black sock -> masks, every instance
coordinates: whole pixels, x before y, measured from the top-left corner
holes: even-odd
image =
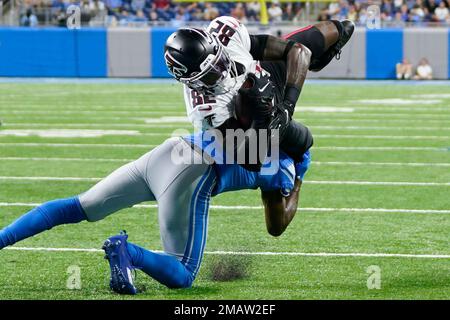
[[[324,36],[320,30],[314,26],[302,32],[296,33],[286,39],[301,44],[307,47],[312,53],[312,59],[317,59],[325,53],[325,40]]]
[[[338,29],[339,35],[338,42],[343,33],[343,27],[341,22],[337,20],[331,20],[331,21],[336,27]]]

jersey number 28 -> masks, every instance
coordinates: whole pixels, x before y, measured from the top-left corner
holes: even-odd
[[[227,25],[219,20],[216,21],[217,25],[216,27],[211,29],[210,32],[211,34],[215,34],[221,43],[225,46],[227,46],[229,42],[231,37],[235,34],[236,30],[231,27],[232,26]]]

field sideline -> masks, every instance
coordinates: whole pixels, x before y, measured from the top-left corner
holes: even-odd
[[[300,209],[288,230],[280,238],[273,238],[266,233],[259,192],[252,190],[223,194],[213,199],[210,213],[208,241],[202,267],[193,288],[188,290],[169,290],[138,272],[137,284],[146,291],[133,299],[450,299],[450,252],[449,248],[450,206],[450,87],[448,82],[411,83],[310,81],[303,90],[295,117],[310,127],[315,137],[315,144],[312,150],[313,162],[302,190]],[[172,135],[179,135],[192,129],[186,119],[181,87],[173,82],[140,81],[52,80],[41,83],[37,80],[0,80],[0,229],[32,207],[47,200],[79,194],[117,167],[140,156]],[[161,250],[154,203],[145,203],[115,214],[100,222],[58,227],[0,252],[0,299],[129,299],[108,292],[109,269],[99,249],[106,238],[122,229],[128,230],[131,241],[154,250]],[[240,280],[218,282],[211,279],[214,265],[237,260],[248,266],[248,275]],[[69,267],[75,265],[81,269],[82,290],[66,289]],[[381,289],[367,289],[368,266],[379,265],[381,272]]]

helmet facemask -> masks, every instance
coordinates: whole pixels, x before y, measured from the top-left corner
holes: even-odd
[[[217,41],[217,52],[215,55],[211,54],[200,64],[200,72],[193,73],[190,77],[183,77],[179,78],[179,81],[185,84],[192,89],[203,92],[212,91],[219,88],[224,89],[223,82],[229,75],[234,65],[228,54],[221,44]]]

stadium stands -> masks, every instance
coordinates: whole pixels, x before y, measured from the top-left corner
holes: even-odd
[[[188,22],[193,23],[211,20],[220,15],[231,15],[247,23],[257,23],[260,18],[261,7],[258,1],[250,2],[180,2],[171,0],[38,0],[23,0],[19,2],[20,7],[19,18],[20,24],[24,26],[45,25],[65,25],[66,10],[69,5],[75,4],[81,7],[81,21],[83,25],[102,26],[142,26],[160,24],[169,24],[174,26]],[[361,25],[365,25],[370,17],[368,7],[372,5],[379,5],[381,23],[391,26],[418,25],[423,26],[450,26],[449,0],[342,0],[331,2],[314,3],[314,10],[310,10],[310,2],[267,2],[269,21],[274,24],[333,19],[350,19]]]

